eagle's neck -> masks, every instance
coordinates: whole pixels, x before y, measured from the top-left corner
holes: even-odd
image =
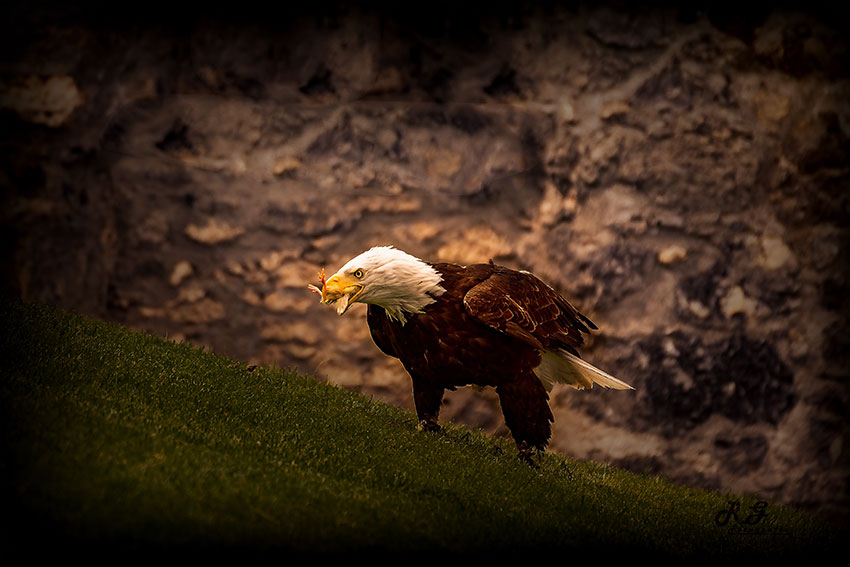
[[[370,302],[382,307],[385,311],[389,319],[397,321],[404,325],[407,321],[406,315],[423,313],[425,308],[436,301],[436,297],[442,295],[445,291],[441,284],[442,276],[428,263],[419,260],[409,263],[395,263],[392,271],[387,273],[387,280],[382,287],[382,293]]]

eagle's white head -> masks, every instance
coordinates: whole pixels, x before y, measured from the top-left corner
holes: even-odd
[[[421,313],[425,307],[435,301],[434,297],[441,295],[445,290],[440,284],[442,277],[431,265],[407,253],[389,246],[377,246],[351,259],[335,274],[323,282],[321,290],[314,286],[309,287],[321,295],[321,303],[335,304],[339,315],[344,314],[354,302],[378,305],[384,309],[390,318],[405,322],[405,313]]]

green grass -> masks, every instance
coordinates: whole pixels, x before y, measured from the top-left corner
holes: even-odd
[[[263,367],[250,370],[245,363],[40,305],[2,299],[0,408],[3,432],[2,474],[7,476],[4,513],[13,530],[4,532],[12,544],[27,540],[45,548],[57,544],[124,544],[134,546],[203,547],[323,552],[438,550],[450,552],[491,552],[542,549],[604,553],[623,550],[700,557],[745,553],[779,557],[831,547],[833,534],[822,522],[788,508],[770,504],[765,520],[741,534],[713,522],[731,497],[746,511],[757,499],[693,490],[652,476],[632,474],[607,465],[570,460],[547,452],[536,469],[519,462],[512,441],[449,425],[440,433],[419,433],[412,413],[287,370]]]

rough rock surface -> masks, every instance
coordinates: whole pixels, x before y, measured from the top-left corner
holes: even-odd
[[[348,8],[288,14],[285,18],[178,17],[172,22],[21,9],[4,32],[0,99],[3,287],[19,294],[259,363],[292,366],[403,406],[412,407],[409,381],[401,367],[372,346],[361,305],[342,318],[318,304],[305,285],[371,245],[391,243],[421,257],[465,263],[490,260],[535,272],[562,292],[602,328],[583,351],[586,358],[636,386],[636,392],[553,390],[554,451],[669,477],[694,486],[749,492],[832,516],[848,518],[850,321],[847,317],[850,117],[847,36],[828,15],[775,9],[736,12],[660,8],[631,12],[577,5],[570,7],[522,7],[486,15],[457,12],[394,14]],[[494,393],[462,390],[447,395],[441,418],[506,435]]]

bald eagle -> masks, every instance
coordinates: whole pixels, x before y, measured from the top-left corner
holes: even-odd
[[[435,430],[444,392],[465,385],[492,386],[497,392],[505,421],[523,458],[529,459],[533,452],[545,450],[551,436],[551,423],[554,419],[549,406],[549,393],[556,382],[582,389],[598,384],[607,388],[624,389],[634,388],[582,360],[576,349],[583,344],[583,335],[598,327],[549,286],[530,273],[487,263],[464,266],[448,263],[428,263],[391,246],[377,246],[355,257],[327,280],[320,274],[322,287],[308,286],[321,296],[321,303],[333,305],[341,316],[356,302],[368,304],[367,321],[374,342],[383,353],[399,359],[412,379],[414,402],[420,429]]]

